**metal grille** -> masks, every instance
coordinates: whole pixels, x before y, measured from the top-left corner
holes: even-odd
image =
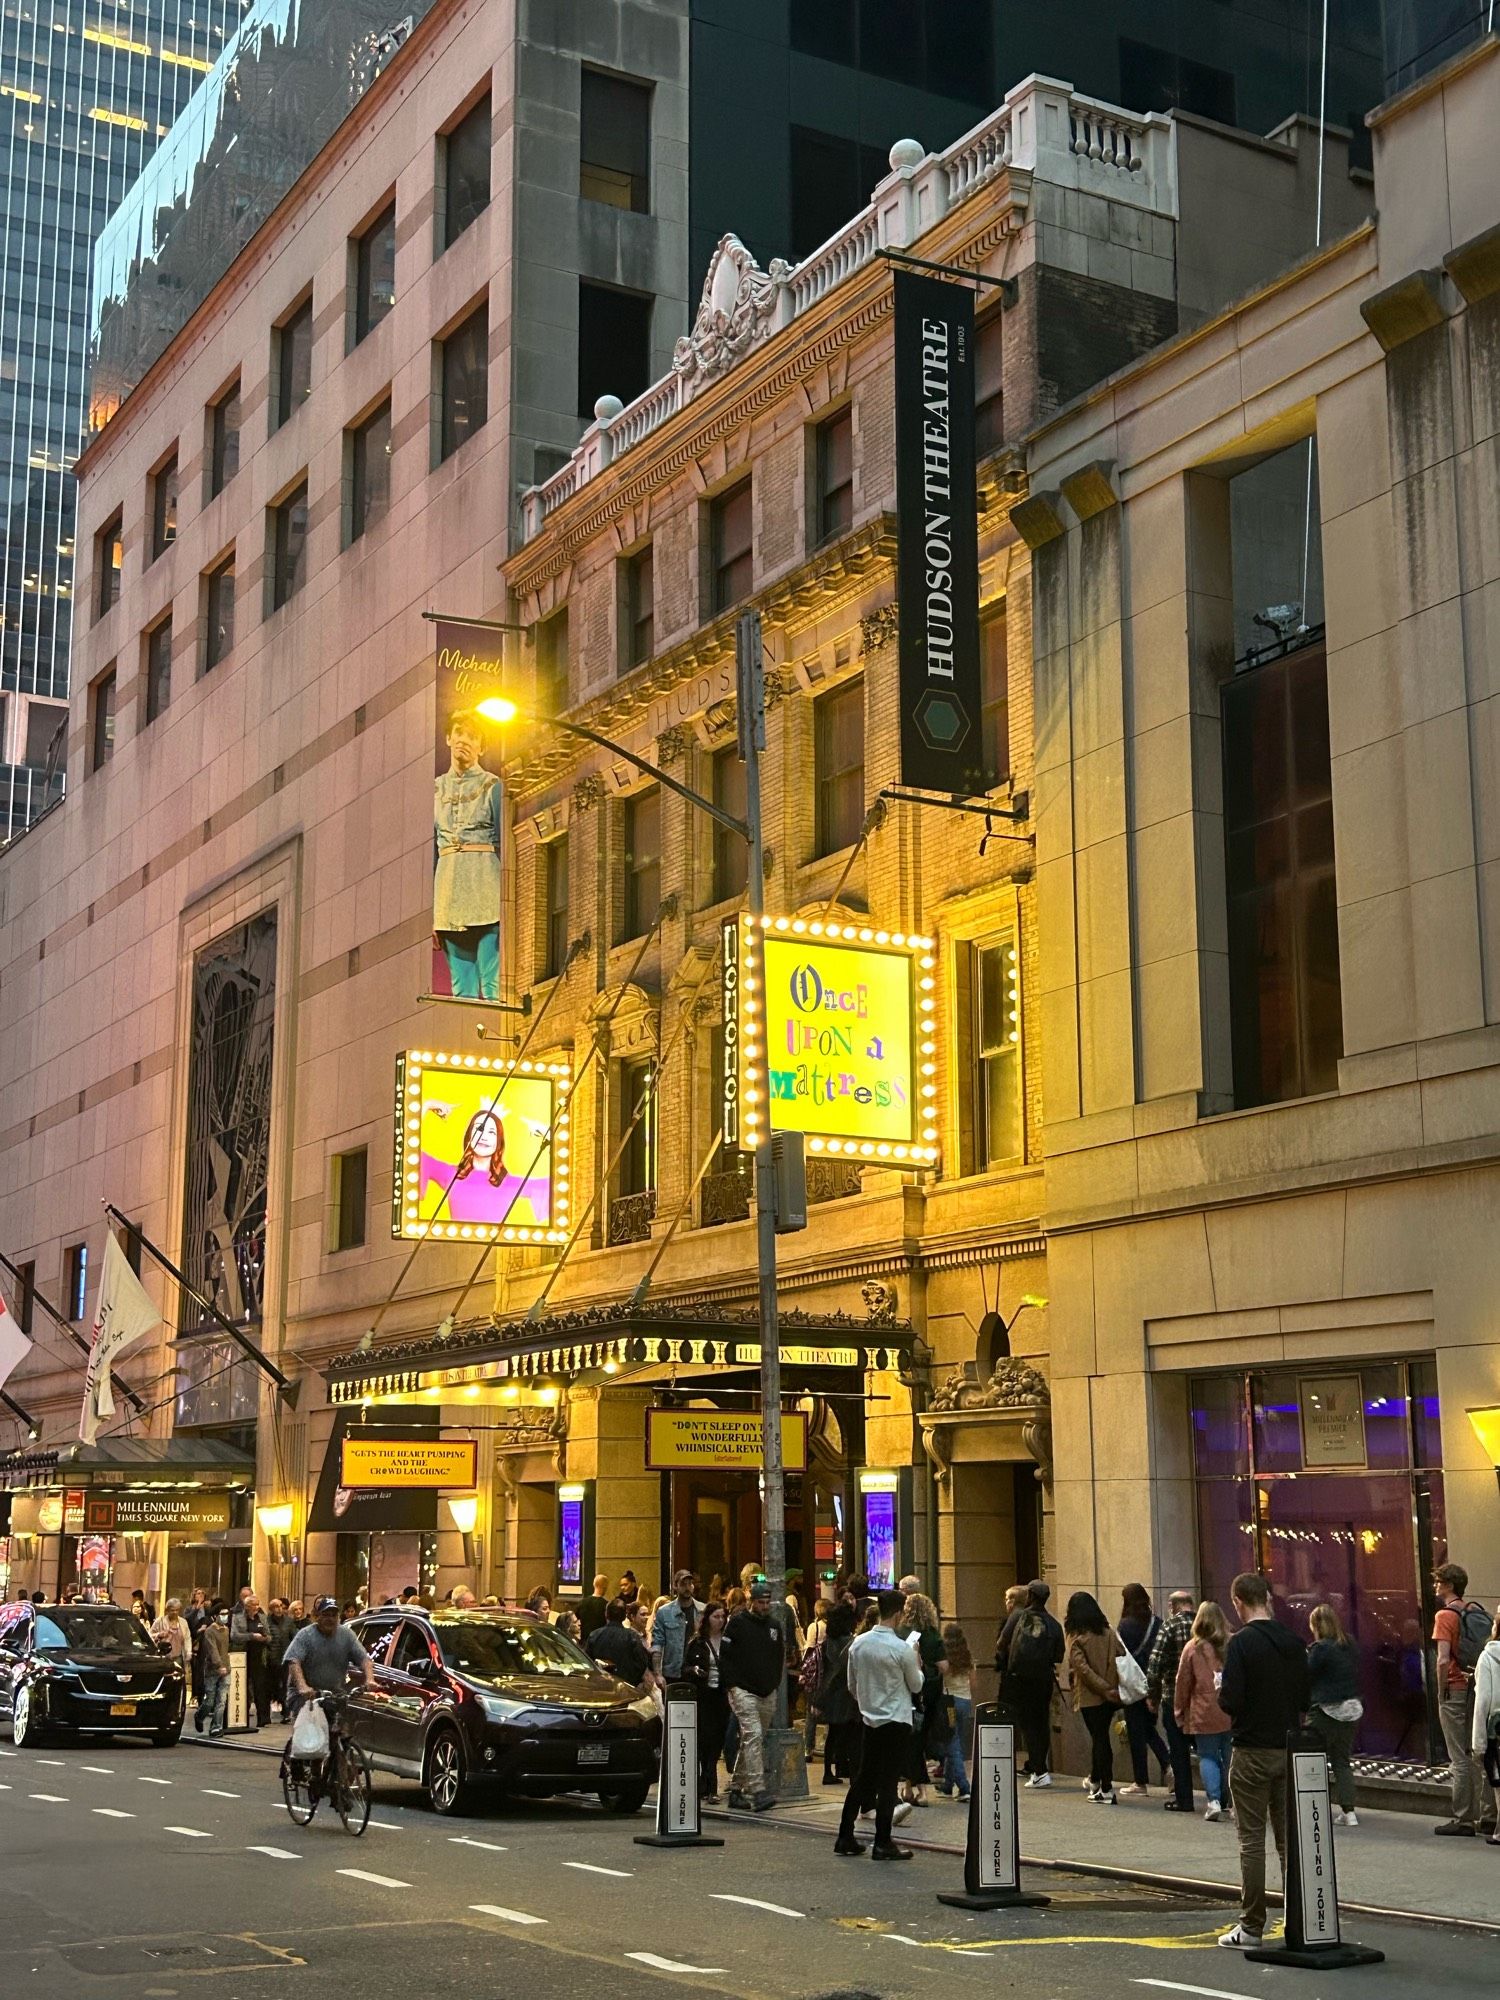
[[[223,938],[200,955],[194,970],[189,1084],[183,1265],[190,1283],[230,1319],[251,1323],[261,1319],[267,1201],[277,929],[276,912],[267,910]],[[180,1325],[184,1332],[211,1325],[189,1298],[183,1298]]]
[[[747,1175],[736,1169],[705,1176],[700,1192],[700,1223],[705,1228],[746,1219],[750,1211],[750,1183]]]
[[[807,1198],[810,1205],[857,1196],[861,1191],[861,1168],[850,1162],[809,1158],[806,1163]]]
[[[621,1196],[611,1202],[609,1213],[609,1245],[614,1246],[649,1239],[656,1203],[656,1195],[654,1189],[643,1192]]]

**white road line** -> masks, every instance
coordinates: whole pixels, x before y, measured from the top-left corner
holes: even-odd
[[[34,1762],[39,1766],[55,1768],[67,1768],[65,1760],[36,1758]]]
[[[1215,1989],[1159,1979],[1142,1977],[1134,1979],[1131,1983],[1197,1996],[1206,1996],[1206,2000],[1244,2000],[1243,1994],[1231,1992],[1225,1989]]]
[[[370,1827],[382,1830],[407,1830],[399,1823],[377,1821],[372,1818],[367,1823]]]
[[[713,1892],[712,1900],[720,1900],[798,1919],[805,1918],[805,1913],[790,1907],[752,1897],[720,1892]]]
[[[133,1819],[135,1815],[127,1811],[108,1808],[93,1808],[92,1811],[97,1815],[124,1820]]]
[[[233,1792],[211,1788],[200,1788],[205,1795],[234,1800],[238,1800],[242,1795]]]
[[[503,1845],[467,1836],[449,1836],[450,1843],[463,1845],[483,1850],[503,1853],[509,1850]]]
[[[706,1976],[723,1976],[727,1968],[697,1966],[677,1961],[646,1951],[634,1951],[623,1954],[628,1958],[659,1970],[682,1974],[690,1974]]]
[[[295,1861],[301,1858],[297,1853],[267,1845],[251,1845],[245,1850],[272,1858]]]
[[[17,1756],[17,1752],[13,1750],[0,1749],[0,1755],[9,1758]]]
[[[0,1784],[0,1790],[10,1791],[13,1788],[8,1784]]]
[[[114,1775],[113,1767],[80,1766],[80,1769],[93,1774],[104,1775]]]
[[[468,1907],[473,1911],[492,1916],[503,1921],[526,1926],[545,1925],[548,1920],[501,1906],[488,1904],[476,1904]]]
[[[58,1795],[42,1794],[29,1794],[29,1798],[34,1801],[45,1802],[68,1803],[67,1799]]]
[[[882,1933],[881,1935],[887,1940],[914,1946],[921,1946],[921,1941],[907,1935],[898,1933]]]
[[[213,1836],[210,1832],[178,1825],[166,1825],[163,1830],[175,1833],[189,1838],[212,1838]]]
[[[146,1775],[138,1775],[138,1781],[160,1786],[171,1786],[173,1781]]]
[[[351,1868],[336,1870],[339,1875],[389,1889],[408,1889],[412,1887],[410,1883],[379,1874]]]
[[[590,1872],[598,1875],[628,1879],[632,1877],[633,1871],[624,1871],[605,1866],[575,1861],[566,1861],[561,1865],[583,1872]]]

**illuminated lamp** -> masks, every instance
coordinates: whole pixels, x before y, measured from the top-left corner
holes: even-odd
[[[479,1503],[477,1494],[447,1496],[447,1506],[455,1527],[461,1533],[465,1566],[472,1571],[477,1569],[478,1547],[475,1532]]]

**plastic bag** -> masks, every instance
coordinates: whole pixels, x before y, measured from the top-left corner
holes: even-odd
[[[329,1725],[322,1704],[308,1701],[299,1709],[293,1728],[291,1743],[292,1756],[302,1759],[321,1759],[327,1756],[330,1745]]]

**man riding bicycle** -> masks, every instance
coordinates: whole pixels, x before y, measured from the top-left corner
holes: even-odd
[[[340,1623],[338,1600],[325,1595],[315,1601],[313,1622],[300,1630],[291,1641],[284,1656],[293,1715],[309,1699],[319,1696],[345,1696],[351,1676],[362,1671],[365,1690],[375,1691],[374,1665],[350,1627]],[[330,1715],[331,1728],[337,1726],[334,1716]]]
[[[319,1702],[329,1720],[328,1750],[324,1756],[297,1756],[289,1742],[282,1764],[283,1791],[295,1824],[309,1822],[321,1797],[331,1797],[350,1833],[361,1833],[369,1817],[369,1763],[342,1725],[342,1710],[351,1676],[362,1673],[365,1691],[375,1693],[373,1663],[351,1629],[339,1622],[338,1600],[324,1595],[314,1604],[314,1622],[295,1634],[284,1657],[294,1715],[309,1702]]]

